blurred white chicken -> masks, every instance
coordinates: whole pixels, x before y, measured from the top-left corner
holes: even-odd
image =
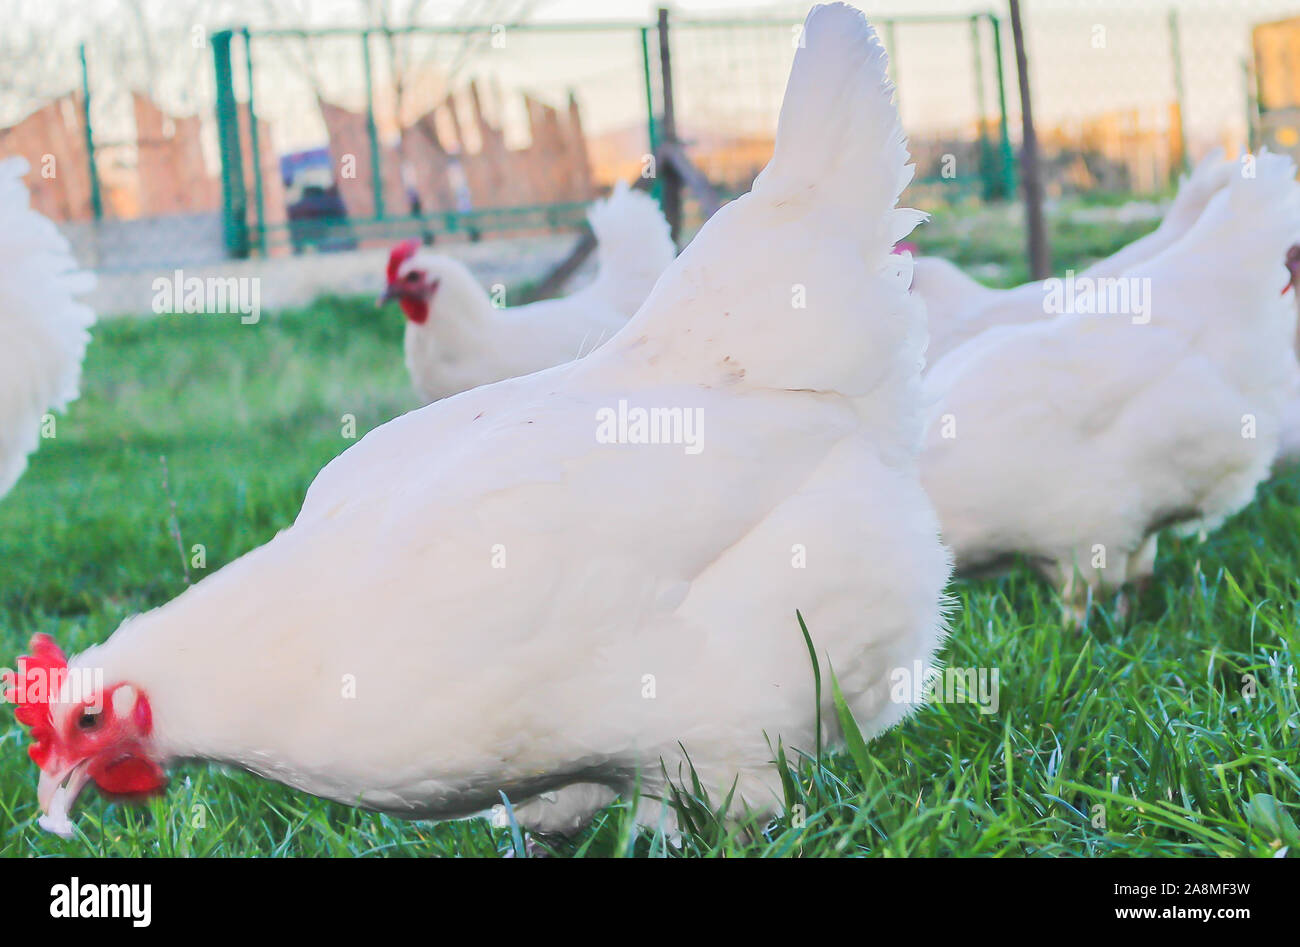
[[[1275,469],[1300,462],[1300,377],[1298,377],[1296,387],[1282,413],[1280,438],[1277,457],[1275,461]],[[1285,263],[1288,273],[1287,281],[1282,291],[1283,296],[1290,294],[1300,313],[1300,244],[1293,244],[1286,252]],[[1297,353],[1300,353],[1300,326],[1294,344]]]
[[[915,263],[912,290],[925,300],[931,341],[927,353],[931,365],[958,346],[992,326],[1040,321],[1048,315],[1043,308],[1044,293],[1041,280],[1009,289],[990,289],[972,279],[951,263],[939,257],[919,257]],[[1093,279],[1117,276],[1129,268],[1151,259],[1178,240],[1191,229],[1213,196],[1226,184],[1237,164],[1224,160],[1223,149],[1214,149],[1182,180],[1174,201],[1157,229],[1084,270],[1080,275]]]
[[[29,195],[23,180],[29,164],[20,158],[0,159],[0,498],[12,488],[27,467],[27,457],[38,447],[43,419],[52,410],[63,410],[78,394],[82,363],[95,315],[73,297],[94,287],[92,274],[78,272],[67,242],[50,221],[29,206]]]
[[[388,263],[386,291],[379,302],[397,299],[407,319],[405,339],[406,364],[418,393],[428,402],[489,383],[538,371],[584,356],[612,337],[632,316],[676,254],[668,223],[654,199],[619,182],[610,197],[592,205],[587,216],[597,243],[598,274],[589,285],[567,297],[499,309],[466,266],[453,258],[421,249],[418,239],[405,241],[393,249]]]
[[[1188,532],[1212,529],[1251,500],[1258,483],[1267,476],[1278,442],[1279,417],[1296,380],[1295,311],[1278,293],[1286,248],[1300,230],[1300,197],[1289,158],[1265,153],[1254,162],[1255,175],[1239,174],[1216,194],[1192,229],[1167,249],[1123,271],[1124,293],[1094,283],[1095,301],[1146,299],[1146,312],[1069,313],[1031,324],[993,327],[945,356],[926,375],[926,392],[932,406],[922,474],[962,571],[995,565],[1014,553],[1024,554],[1057,583],[1076,618],[1091,589],[1109,589],[1152,573],[1158,530],[1169,525]]]
[[[64,831],[70,803],[88,779],[118,794],[157,789],[169,760],[197,756],[243,767],[314,794],[408,817],[452,818],[479,813],[508,796],[526,827],[572,830],[621,792],[657,798],[692,765],[715,801],[735,788],[734,811],[774,812],[783,799],[773,749],[813,750],[817,728],[812,673],[794,611],[804,611],[824,672],[832,668],[864,734],[874,735],[905,717],[914,696],[890,697],[899,672],[926,671],[944,634],[943,593],[951,565],[916,466],[923,425],[919,372],[925,338],[923,307],[907,292],[909,263],[889,251],[919,217],[894,205],[911,172],[880,44],[860,12],[839,4],[810,12],[788,84],[772,160],[748,194],[721,209],[665,274],[631,322],[607,345],[580,361],[474,390],[410,413],[373,431],[316,477],[294,526],[157,610],[129,620],[105,643],[73,659],[74,668],[102,668],[101,713],[69,700],[23,704],[19,717],[34,730],[47,826]],[[41,637],[27,666],[59,666],[62,655]],[[833,743],[841,738],[827,687],[820,710]],[[638,817],[654,823],[665,810],[645,801]]]

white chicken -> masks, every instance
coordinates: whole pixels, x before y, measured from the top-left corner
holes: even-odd
[[[33,728],[46,826],[63,830],[72,800],[89,779],[118,794],[158,788],[168,761],[192,756],[233,764],[320,796],[409,817],[452,818],[478,814],[508,796],[525,827],[572,830],[620,793],[642,792],[641,820],[671,819],[655,799],[692,764],[706,789],[719,801],[735,786],[734,811],[775,812],[783,802],[773,748],[812,750],[820,709],[832,742],[841,738],[828,694],[816,709],[811,668],[794,612],[803,610],[826,674],[832,668],[863,732],[872,736],[905,717],[915,693],[890,695],[898,670],[928,669],[942,638],[950,561],[916,468],[923,423],[919,371],[925,339],[923,307],[907,292],[909,261],[889,252],[920,216],[894,206],[911,173],[879,39],[858,11],[838,3],[809,13],[781,112],[774,156],[749,193],[720,210],[666,273],[630,323],[605,346],[580,361],[474,390],[413,412],[375,430],[321,471],[292,528],[72,660],[72,669],[101,669],[103,686],[85,699],[23,702],[19,718]],[[63,663],[53,642],[39,637],[18,678]]]
[[[43,419],[51,410],[63,410],[78,394],[82,364],[95,314],[76,300],[75,296],[93,287],[93,275],[77,271],[68,243],[51,222],[29,206],[29,195],[22,178],[28,171],[27,161],[17,157],[0,161],[0,498],[13,487],[27,467],[27,458],[39,445]]]
[[[993,289],[983,286],[949,262],[939,257],[919,257],[915,263],[912,290],[926,302],[930,341],[928,356],[932,365],[956,347],[992,326],[1039,321],[1045,318],[1043,285],[1040,280],[1009,289]],[[1158,228],[1083,271],[1080,275],[1092,279],[1111,277],[1151,259],[1181,238],[1191,229],[1213,196],[1226,184],[1236,165],[1224,160],[1223,149],[1214,149],[1182,181],[1175,198]]]
[[[636,311],[676,253],[668,224],[654,199],[619,182],[610,197],[593,205],[587,215],[597,243],[598,273],[589,285],[567,297],[508,308],[498,307],[464,264],[451,257],[422,250],[418,240],[407,240],[392,250],[387,269],[387,286],[380,303],[397,299],[406,317],[405,354],[407,367],[416,388],[426,403],[489,383],[538,371],[584,356],[612,337]]]
[[[1295,387],[1282,415],[1280,437],[1275,469],[1300,463],[1300,376]],[[1300,244],[1294,244],[1286,251],[1285,263],[1289,276],[1282,292],[1284,296],[1290,293],[1300,316],[1300,293],[1297,289],[1300,284]],[[1298,328],[1294,349],[1300,354],[1300,328]]]
[[[1190,532],[1212,529],[1251,500],[1258,483],[1267,476],[1278,444],[1279,418],[1296,378],[1295,311],[1278,294],[1285,250],[1300,228],[1300,195],[1289,158],[1265,153],[1255,162],[1256,175],[1239,174],[1212,199],[1193,228],[1172,246],[1120,274],[1130,300],[1148,299],[1148,312],[1121,312],[1102,305],[1103,314],[1071,312],[1031,324],[993,327],[950,353],[928,371],[925,383],[932,414],[922,461],[923,478],[962,571],[995,565],[1014,553],[1024,554],[1060,586],[1069,613],[1077,618],[1090,590],[1111,589],[1152,573],[1158,531],[1169,525]],[[1111,299],[1096,289],[1095,303]]]

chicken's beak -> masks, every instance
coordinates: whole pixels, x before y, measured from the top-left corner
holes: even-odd
[[[376,308],[381,308],[394,299],[400,298],[401,294],[400,288],[390,283],[376,301]]]
[[[38,825],[44,829],[65,838],[72,838],[73,826],[68,817],[76,799],[89,780],[89,760],[82,761],[53,769],[42,769],[38,785],[38,801],[43,814],[38,818]]]

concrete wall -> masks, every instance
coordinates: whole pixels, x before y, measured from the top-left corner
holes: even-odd
[[[206,213],[169,215],[130,220],[109,219],[58,223],[59,228],[70,241],[76,258],[83,267],[103,273],[123,272],[145,268],[167,269],[183,265],[216,264],[225,258],[221,217],[217,212]]]
[[[97,233],[84,231],[97,225],[69,225],[62,228],[73,242],[80,262],[97,272],[98,286],[83,299],[103,318],[153,314],[154,280],[160,277],[172,278],[178,268],[184,278],[259,278],[260,306],[265,310],[304,305],[325,294],[377,295],[382,291],[389,248],[383,247],[336,253],[309,253],[298,256],[226,260],[203,239],[191,243],[178,234],[171,249],[144,239],[166,235],[166,227],[134,229],[117,224],[152,223],[156,221],[103,221]],[[498,281],[510,287],[538,281],[567,255],[578,238],[572,233],[545,236],[438,245],[436,250],[464,261],[486,287]],[[594,267],[594,255],[572,281],[574,288],[589,278]],[[126,267],[132,248],[150,262]],[[220,227],[216,219],[216,246],[220,247]]]

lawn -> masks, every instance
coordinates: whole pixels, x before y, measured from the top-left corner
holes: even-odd
[[[680,848],[634,828],[627,804],[614,805],[576,839],[540,838],[528,849],[567,855],[1251,855],[1300,854],[1300,722],[1296,577],[1300,572],[1300,474],[1282,476],[1262,488],[1257,502],[1204,542],[1163,538],[1155,577],[1124,620],[1108,604],[1094,611],[1084,633],[1064,629],[1053,591],[1023,567],[999,579],[956,583],[959,606],[944,657],[951,665],[999,669],[1000,707],[985,715],[972,702],[931,705],[860,753],[795,764],[787,790],[799,816],[731,832],[713,813],[724,800],[681,799],[687,826]],[[347,416],[355,417],[357,436],[416,404],[402,365],[400,322],[366,300],[325,299],[308,308],[266,315],[258,326],[243,326],[236,317],[184,316],[106,322],[95,331],[81,399],[63,416],[14,492],[0,504],[0,664],[10,664],[34,632],[49,632],[72,651],[103,639],[128,615],[165,602],[196,580],[259,544],[290,523],[311,479],[324,463],[354,442],[343,435]],[[242,773],[192,762],[177,769],[167,793],[143,806],[124,806],[87,791],[74,815],[79,835],[67,842],[36,828],[35,768],[26,757],[27,734],[0,709],[0,855],[498,855],[520,848],[512,829],[475,821],[442,825],[407,823],[316,799]],[[1008,210],[991,223],[949,213],[916,234],[921,245],[964,264],[999,264],[1005,282],[1025,276],[1014,221]],[[1062,214],[1055,228],[1058,270],[1108,252],[1152,226],[1072,223]],[[190,567],[196,544],[206,550],[206,569]]]

